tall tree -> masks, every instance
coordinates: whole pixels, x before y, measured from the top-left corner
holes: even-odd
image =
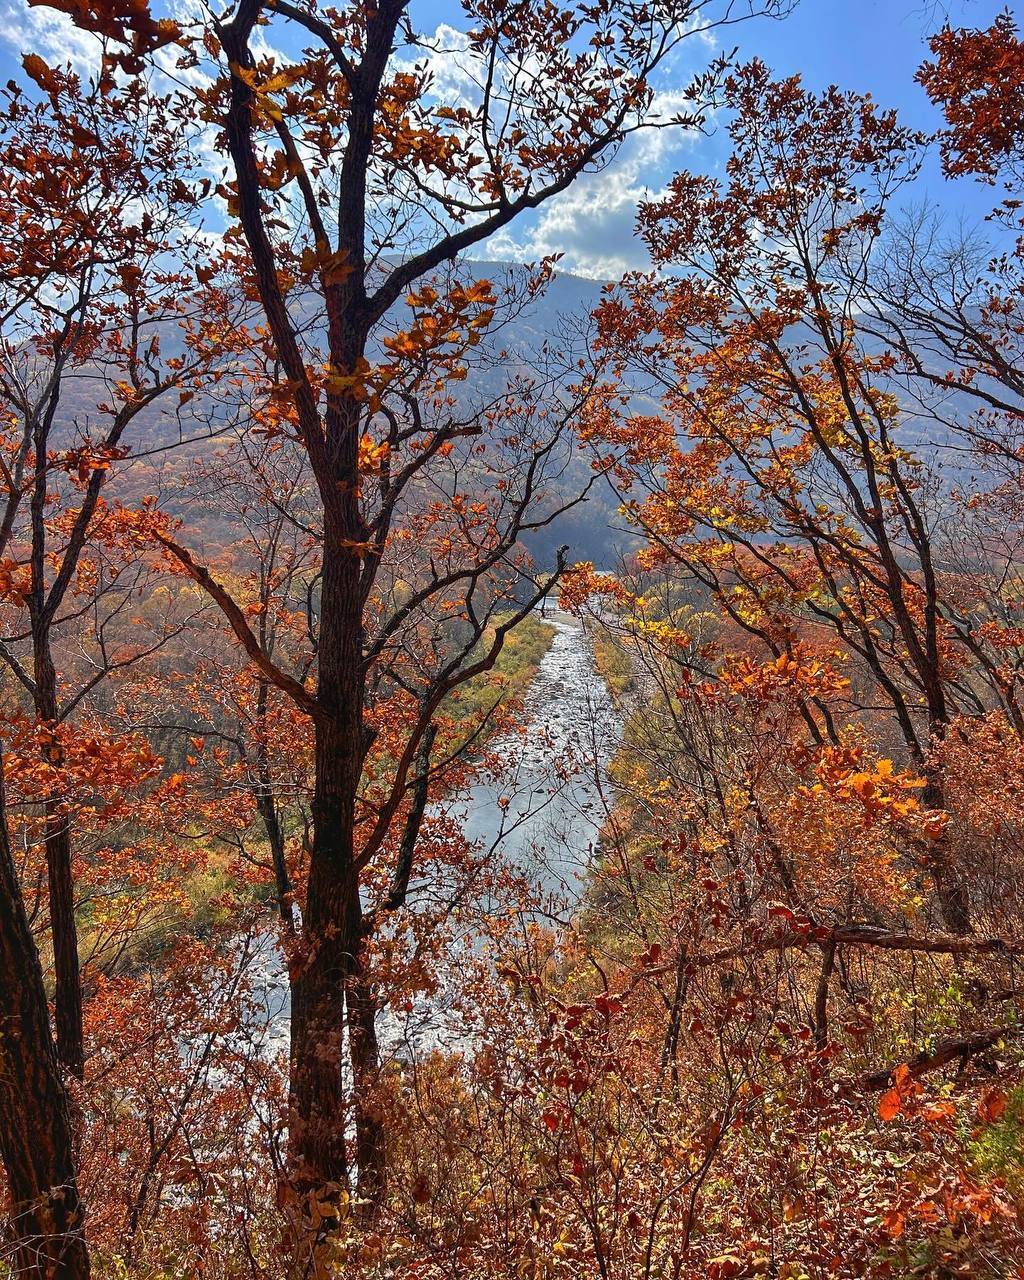
[[[429,42],[417,34],[404,2],[337,9],[245,0],[210,23],[204,49],[222,60],[223,73],[204,94],[204,113],[220,126],[231,173],[221,190],[238,225],[228,235],[244,241],[280,378],[270,398],[307,455],[322,506],[322,566],[316,610],[316,685],[312,689],[265,654],[240,605],[182,545],[166,545],[221,606],[243,647],[263,673],[308,713],[315,735],[313,826],[301,956],[292,962],[292,1157],[298,1184],[309,1189],[344,1185],[349,1177],[341,1055],[346,1008],[356,1097],[355,1159],[362,1198],[375,1204],[384,1182],[383,1122],[372,1102],[377,1069],[372,987],[361,957],[375,916],[365,911],[359,877],[379,856],[409,795],[415,798],[389,904],[400,909],[410,878],[417,823],[425,805],[432,717],[452,688],[493,664],[510,629],[550,587],[560,569],[531,580],[514,548],[522,534],[551,520],[557,503],[540,501],[562,463],[566,425],[588,393],[585,377],[548,403],[538,380],[520,379],[514,394],[459,414],[448,391],[503,304],[488,281],[427,277],[566,190],[580,175],[604,163],[627,135],[654,122],[652,75],[695,26],[734,21],[732,5],[715,10],[684,0],[657,6],[606,3],[557,9],[525,3],[465,4],[468,32],[456,54],[475,87],[468,102],[433,92]],[[410,620],[442,616],[462,623],[457,642],[408,687],[415,709],[371,814],[361,812],[359,798],[366,760],[380,727],[367,712],[382,668],[400,652]],[[398,522],[429,548],[423,574],[404,598],[382,591],[381,567],[394,552]],[[267,24],[308,42],[296,59],[263,53]],[[496,600],[509,611],[480,650]],[[98,5],[86,20],[104,30],[111,17]],[[696,106],[708,82],[700,80],[689,91]]]
[[[231,332],[228,295],[198,282],[197,269],[211,282],[216,273],[205,250],[196,246],[190,225],[202,188],[189,184],[188,129],[174,123],[171,99],[154,97],[140,80],[118,90],[82,82],[74,72],[51,69],[36,55],[26,55],[25,68],[40,93],[34,98],[12,82],[5,91],[0,122],[3,210],[0,216],[0,406],[4,424],[0,547],[5,573],[4,633],[0,657],[28,695],[39,725],[54,730],[42,747],[51,765],[61,750],[57,728],[108,674],[137,660],[148,647],[127,641],[122,616],[137,582],[130,545],[133,528],[151,518],[105,498],[109,477],[140,443],[161,448],[181,436],[177,415],[195,396],[212,365],[225,358],[225,342],[210,335]],[[56,798],[46,802],[46,850],[56,986],[56,1040],[61,1059],[77,1076],[83,1072],[82,1001],[75,915],[71,818]],[[86,659],[58,673],[57,643],[69,630]],[[119,531],[128,536],[129,556],[113,551]],[[211,428],[197,414],[193,430],[200,435]]]
[[[871,714],[879,701],[891,708],[908,757],[928,778],[926,798],[939,814],[944,808],[941,778],[931,755],[956,713],[976,714],[995,704],[1019,720],[1015,679],[1005,674],[1020,637],[1011,620],[1016,578],[1016,526],[1008,522],[999,543],[981,533],[976,499],[927,465],[916,440],[929,422],[901,392],[902,361],[873,337],[866,312],[885,214],[915,172],[924,140],[866,99],[832,90],[812,95],[796,80],[774,81],[763,64],[740,68],[726,86],[734,148],[725,182],[681,174],[666,198],[642,207],[640,225],[656,262],[679,274],[664,279],[636,278],[602,308],[603,336],[620,361],[664,399],[666,417],[595,414],[593,438],[620,446],[621,477],[641,494],[631,504],[651,543],[649,558],[684,561],[739,625],[784,658],[801,637],[827,629],[858,661],[858,684],[850,698]],[[960,934],[972,929],[967,874],[939,838],[926,850],[945,927]],[[820,707],[807,709],[812,732],[822,741],[836,733]],[[948,434],[931,437],[933,456],[955,463]]]
[[[90,1272],[84,1233],[84,1209],[78,1195],[71,1116],[50,1026],[48,1004],[41,965],[29,924],[9,840],[4,792],[0,781],[0,1147],[10,1200],[8,1236],[13,1243],[12,1264],[15,1276],[52,1277],[56,1280],[83,1280]]]

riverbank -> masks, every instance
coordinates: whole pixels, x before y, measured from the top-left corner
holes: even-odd
[[[531,613],[508,634],[492,670],[481,674],[458,689],[448,705],[458,707],[460,717],[473,724],[480,722],[499,700],[511,710],[521,706],[538,676],[541,666],[557,635],[555,626]],[[484,653],[493,641],[495,627],[502,619],[497,619],[487,630],[478,647]],[[497,729],[486,725],[477,740],[480,745],[489,740]]]
[[[608,688],[613,701],[618,705],[623,704],[636,686],[635,675],[632,659],[614,635],[597,623],[591,623],[588,629],[593,647],[595,666]]]

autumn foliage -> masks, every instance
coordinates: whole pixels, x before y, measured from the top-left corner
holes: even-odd
[[[658,88],[705,31],[738,19],[734,5],[464,1],[454,92],[403,2],[331,7],[277,0],[171,18],[135,0],[50,0],[98,49],[94,78],[29,51],[0,99],[0,1150],[6,1212],[0,1277],[113,1277],[701,1280],[1024,1275],[1024,1066],[1019,978],[1024,912],[1024,463],[1020,224],[1022,47],[1014,20],[936,33],[917,80],[943,121],[930,137],[862,94],[778,78],[759,60],[719,59],[669,95],[685,108],[667,119]],[[637,132],[703,127],[714,114],[729,153],[722,173],[682,172],[638,208],[637,234],[651,265],[605,287],[595,313],[531,348],[516,333],[542,313],[557,259],[506,268],[487,262],[489,243],[600,168]],[[597,715],[565,755],[528,687],[556,632],[539,612],[552,597],[614,697],[620,738]],[[581,881],[553,887],[544,852],[515,842],[525,805],[541,813],[590,767],[596,846],[566,851]],[[999,191],[983,239],[958,235],[905,205],[930,147],[948,179]],[[612,574],[553,544],[562,520],[610,487],[635,542]],[[496,831],[473,838],[474,807],[493,801]],[[547,760],[543,782],[523,765],[525,748]]]

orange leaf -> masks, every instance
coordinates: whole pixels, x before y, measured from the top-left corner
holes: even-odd
[[[936,1122],[941,1120],[950,1118],[955,1115],[956,1108],[951,1102],[945,1101],[931,1104],[923,1108],[922,1113],[925,1120],[929,1122]]]
[[[893,1088],[883,1094],[878,1105],[878,1115],[884,1121],[890,1121],[899,1114],[901,1107],[901,1098],[897,1089]]]
[[[39,55],[30,53],[23,56],[22,63],[25,71],[41,90],[48,93],[55,93],[59,87],[59,82],[53,71]]]
[[[1000,1090],[994,1089],[986,1092],[979,1102],[978,1107],[979,1117],[986,1123],[991,1124],[996,1122],[1003,1117],[1007,1109],[1008,1102],[1006,1094]]]

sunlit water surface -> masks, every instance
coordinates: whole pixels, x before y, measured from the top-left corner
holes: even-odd
[[[482,852],[491,851],[534,881],[554,911],[567,911],[580,898],[609,800],[603,775],[621,737],[621,720],[594,665],[591,643],[578,619],[549,608],[545,619],[557,631],[526,698],[526,731],[492,743],[493,754],[501,763],[500,775],[477,783],[457,805],[466,835]],[[276,1053],[288,1048],[289,990],[276,933],[269,931],[256,941],[256,959],[250,971],[257,1001],[257,1025],[250,1029],[261,1053]],[[444,999],[432,999],[399,1020],[386,1013],[381,1019],[380,1036],[384,1048],[400,1052],[399,1042],[436,1043],[444,1040]]]

